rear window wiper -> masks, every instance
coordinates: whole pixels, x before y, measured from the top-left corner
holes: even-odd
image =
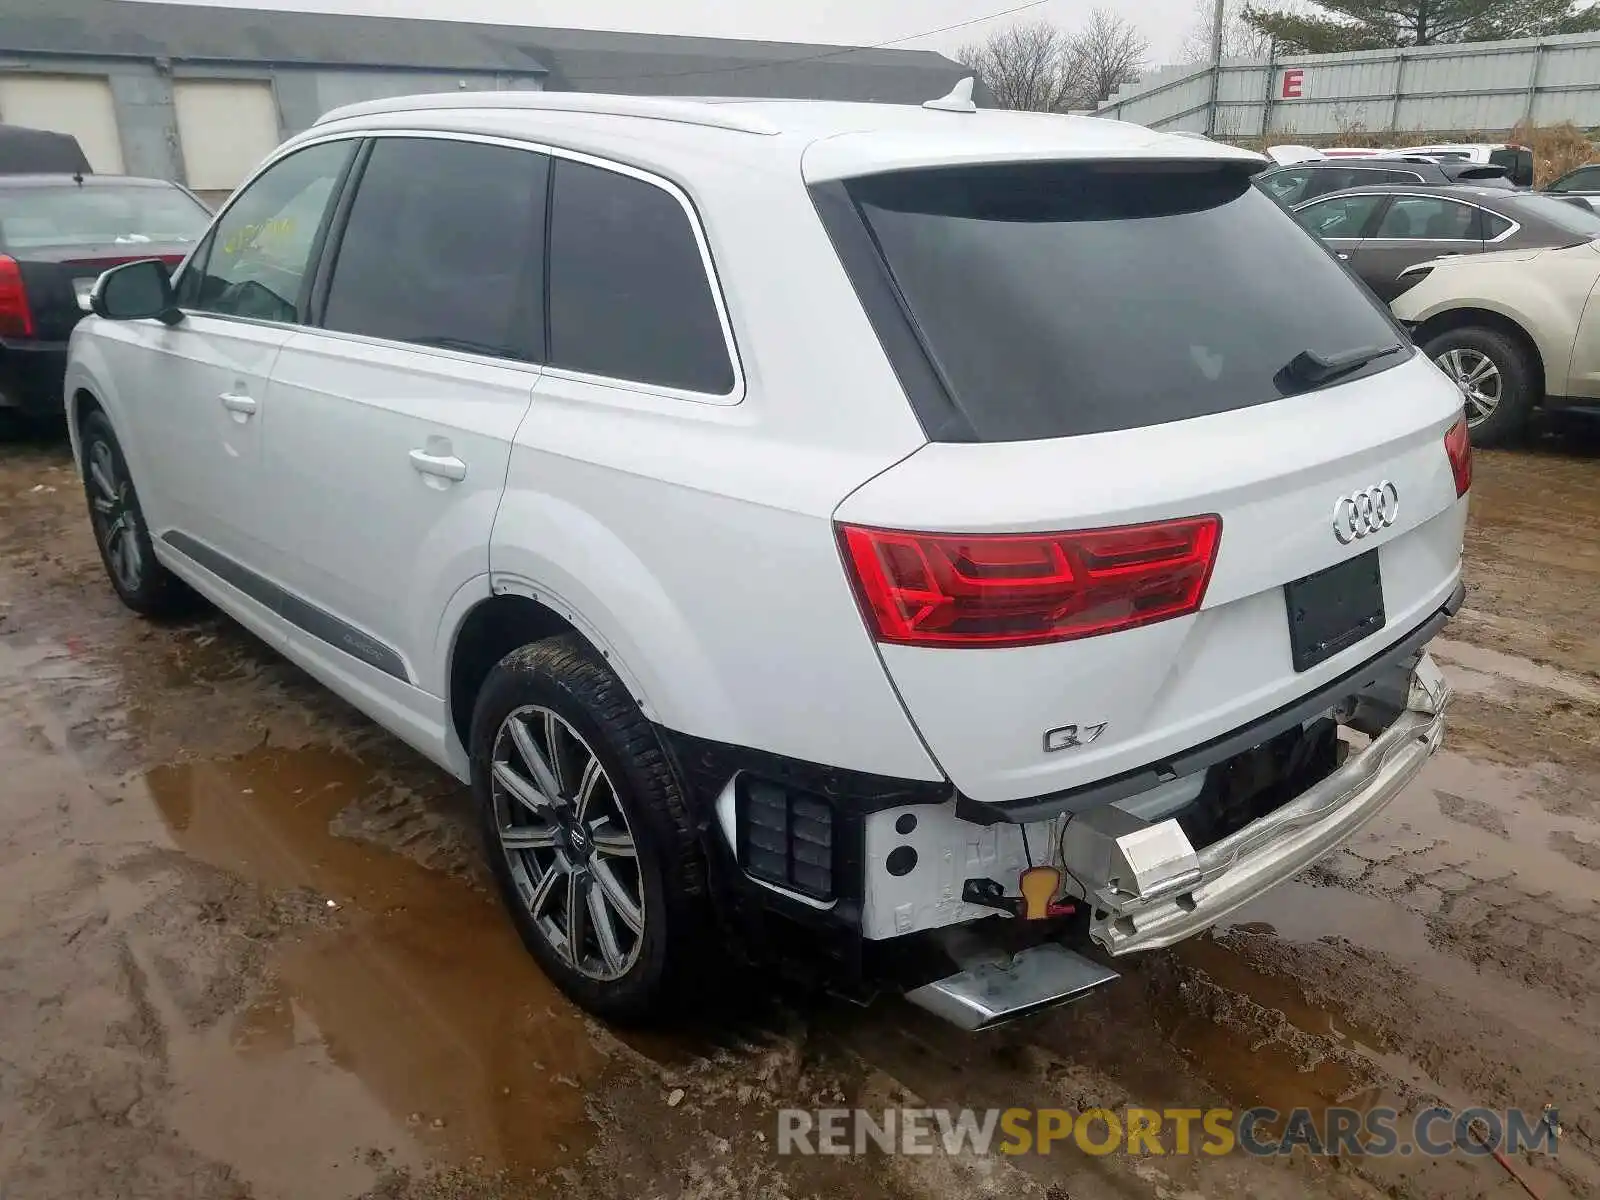
[[[1403,346],[1397,342],[1349,350],[1326,356],[1312,349],[1303,350],[1287,363],[1277,374],[1276,380],[1280,385],[1297,383],[1315,387],[1361,368],[1374,361],[1400,352]]]

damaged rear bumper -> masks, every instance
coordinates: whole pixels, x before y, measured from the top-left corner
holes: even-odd
[[[1120,833],[1096,818],[1117,811],[1104,809],[1077,817],[1069,824],[1062,846],[1069,868],[1076,862],[1090,872],[1086,880],[1092,912],[1089,931],[1093,940],[1114,956],[1166,947],[1203,931],[1240,906],[1334,850],[1380,812],[1409,783],[1441,742],[1450,688],[1429,655],[1422,653],[1411,670],[1403,710],[1389,726],[1327,776],[1295,799],[1214,844],[1195,852],[1174,819]]]

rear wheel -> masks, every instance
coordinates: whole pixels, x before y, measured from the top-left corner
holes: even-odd
[[[85,417],[81,426],[82,466],[86,496],[96,543],[110,582],[123,604],[145,616],[167,616],[193,608],[196,595],[156,559],[139,499],[108,417],[96,408]]]
[[[1527,351],[1506,333],[1488,327],[1470,326],[1447,331],[1431,339],[1423,349],[1456,383],[1462,394],[1464,413],[1475,444],[1482,446],[1502,445],[1515,440],[1525,431],[1536,394],[1536,369]]]
[[[663,1014],[682,998],[710,933],[698,844],[675,778],[653,729],[620,682],[575,634],[521,647],[492,669],[475,707],[471,733],[472,781],[492,870],[524,943],[552,979],[579,1005],[607,1019],[632,1022]]]

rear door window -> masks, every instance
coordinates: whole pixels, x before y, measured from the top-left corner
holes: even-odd
[[[1234,167],[1209,164],[1068,164],[1048,163],[909,171],[850,180],[845,186],[874,239],[908,315],[949,397],[980,441],[1028,440],[1120,430],[1210,415],[1273,401],[1313,387],[1289,364],[1309,352],[1329,359],[1402,342],[1391,320],[1318,242]],[[1340,382],[1388,368],[1405,357],[1399,350],[1339,378]]]
[[[538,152],[468,141],[387,137],[377,139],[361,177],[334,263],[322,324],[331,330],[511,359],[536,360],[542,352],[542,264],[540,255],[549,159]]]
[[[1381,239],[1405,239],[1471,241],[1481,240],[1483,234],[1477,208],[1442,197],[1400,196],[1395,199],[1372,236]]]
[[[554,162],[549,229],[549,364],[604,378],[724,396],[734,389],[735,377],[730,351],[695,229],[682,203],[666,189],[636,176],[561,158]]]

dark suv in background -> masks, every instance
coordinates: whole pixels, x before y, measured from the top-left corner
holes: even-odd
[[[1463,184],[1479,187],[1503,187],[1509,189],[1515,187],[1504,166],[1468,162],[1440,161],[1420,156],[1403,158],[1390,156],[1365,159],[1336,159],[1306,162],[1268,169],[1256,176],[1256,184],[1282,204],[1289,208],[1322,195],[1357,187],[1386,184],[1395,184],[1428,187]]]

